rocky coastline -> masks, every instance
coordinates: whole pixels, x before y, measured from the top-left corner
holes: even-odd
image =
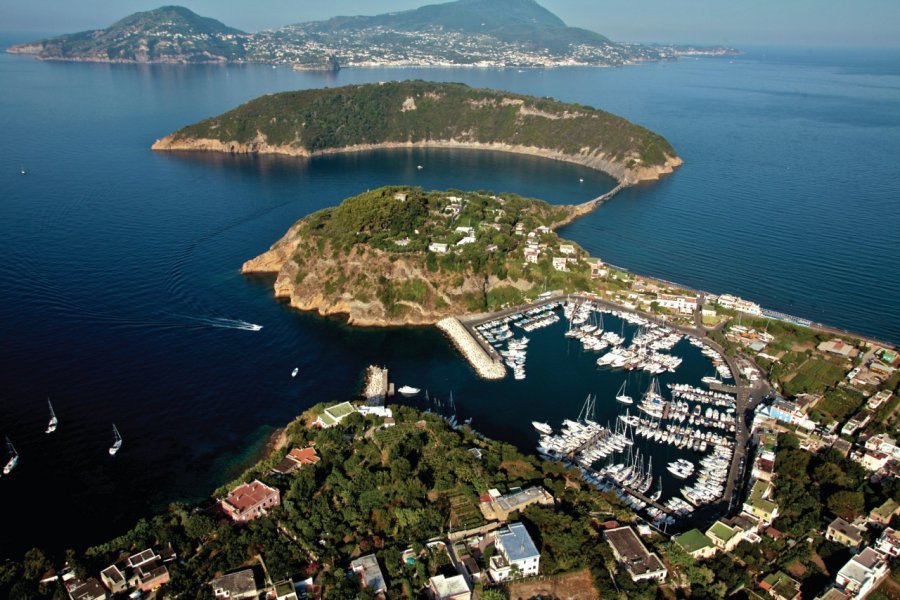
[[[250,154],[283,155],[304,158],[386,149],[434,148],[439,149],[464,149],[502,152],[532,156],[580,165],[606,173],[622,184],[629,185],[647,181],[655,181],[670,173],[683,164],[683,160],[677,156],[668,158],[663,165],[631,167],[598,151],[574,154],[533,146],[516,145],[496,142],[485,143],[448,139],[364,144],[312,151],[302,147],[287,145],[270,145],[262,135],[250,143],[228,142],[206,138],[181,138],[173,134],[157,140],[150,148],[156,151],[214,152],[232,154]]]

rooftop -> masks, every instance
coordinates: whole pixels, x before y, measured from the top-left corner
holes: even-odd
[[[768,483],[760,480],[755,483],[748,498],[747,503],[750,506],[768,513],[772,513],[777,509],[777,505],[773,502],[762,497],[768,489]]]
[[[683,549],[689,553],[695,552],[704,548],[712,546],[712,543],[706,535],[698,529],[695,528],[684,533],[676,537],[675,540]]]
[[[252,569],[248,568],[243,570],[221,576],[211,581],[211,585],[217,597],[225,595],[223,592],[227,593],[230,597],[243,595],[252,593],[257,590],[254,573]]]
[[[721,521],[717,521],[707,530],[707,534],[711,537],[717,538],[724,543],[726,543],[739,533],[735,528],[729,526]]]
[[[632,528],[626,526],[605,531],[606,540],[613,548],[621,562],[625,563],[627,569],[635,575],[640,575],[665,569],[658,557],[653,554],[649,553]]]
[[[858,528],[857,528],[842,518],[838,517],[829,524],[828,529],[839,533],[852,540],[854,543],[858,544],[862,542],[862,538],[861,533]]]
[[[532,557],[539,556],[539,552],[536,547],[524,525],[518,522],[509,524],[505,529],[498,530],[496,534],[496,538],[502,546],[506,557],[509,562],[512,562]]]
[[[357,558],[351,562],[351,568],[361,575],[364,586],[376,592],[381,591],[386,591],[387,586],[374,553]]]
[[[459,594],[464,594],[471,591],[467,582],[462,574],[447,578],[442,575],[438,575],[429,579],[432,586],[439,598],[450,597]]]
[[[761,588],[770,589],[778,596],[786,598],[792,598],[798,594],[801,584],[780,570],[767,576],[762,582]]]
[[[316,452],[315,448],[311,447],[307,447],[302,449],[295,448],[290,451],[288,455],[299,463],[302,464],[316,464],[320,459]]]
[[[890,518],[897,509],[900,508],[900,503],[899,503],[892,499],[888,499],[881,505],[873,510],[872,513],[884,519]]]
[[[244,511],[253,507],[262,502],[272,495],[278,493],[275,489],[268,486],[257,480],[252,482],[243,484],[233,489],[226,498],[225,502],[239,511]]]
[[[553,500],[552,496],[542,486],[535,486],[524,489],[518,488],[511,489],[509,493],[496,499],[496,502],[503,511],[510,512],[515,510],[524,505],[542,500],[552,502]]]

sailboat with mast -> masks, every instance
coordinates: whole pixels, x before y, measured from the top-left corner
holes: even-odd
[[[50,414],[50,418],[45,432],[47,434],[53,433],[57,428],[58,424],[58,420],[57,416],[56,416],[49,398],[48,399],[48,406]]]
[[[8,475],[16,466],[18,462],[19,456],[12,443],[8,436],[5,439],[10,458],[9,459],[3,470],[3,474]]]
[[[109,454],[112,456],[116,455],[116,454],[122,446],[123,440],[115,424],[114,423],[112,427],[114,436],[114,442],[109,449]]]
[[[633,398],[625,393],[625,391],[627,380],[622,382],[622,384],[615,398],[619,402],[623,404],[629,405],[633,404]]]

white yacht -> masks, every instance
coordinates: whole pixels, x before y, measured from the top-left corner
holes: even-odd
[[[553,433],[553,429],[549,424],[542,422],[532,421],[533,427],[539,432],[544,434],[549,435]]]
[[[398,387],[398,392],[403,395],[408,396],[417,394],[421,391],[420,388],[416,388],[408,385],[405,385],[399,388]]]

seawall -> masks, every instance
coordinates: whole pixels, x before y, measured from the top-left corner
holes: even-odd
[[[500,362],[496,361],[489,356],[456,317],[448,317],[435,324],[441,331],[446,334],[475,370],[478,375],[484,379],[495,380],[503,379],[506,374],[506,369]]]

